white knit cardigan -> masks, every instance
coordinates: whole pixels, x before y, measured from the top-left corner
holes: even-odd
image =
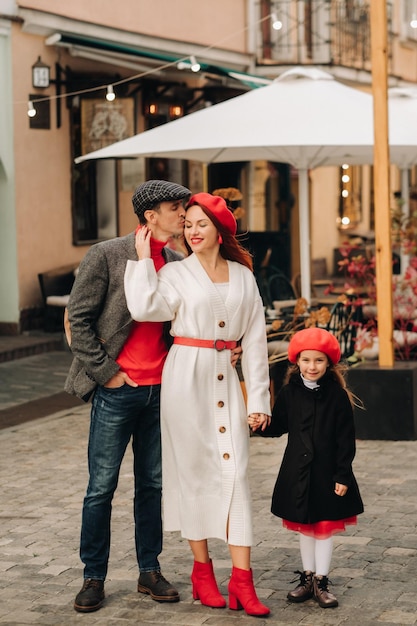
[[[128,261],[125,276],[125,291],[129,310],[134,320],[172,321],[171,335],[204,339],[241,340],[243,350],[242,367],[247,396],[247,407],[245,405],[237,372],[230,364],[230,351],[175,345],[170,348],[162,376],[161,411],[164,525],[165,530],[181,531],[183,537],[195,540],[216,537],[235,545],[251,545],[253,541],[250,494],[247,471],[249,452],[248,414],[254,412],[271,413],[269,389],[269,373],[263,305],[252,272],[240,264],[229,261],[229,291],[225,302],[194,254],[184,260],[167,264],[156,274],[152,260]]]

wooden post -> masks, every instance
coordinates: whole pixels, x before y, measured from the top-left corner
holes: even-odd
[[[372,86],[374,107],[374,191],[375,213],[376,265],[376,283],[378,316],[379,358],[379,366],[393,367],[394,362],[393,337],[392,261],[389,174],[388,111],[387,88],[387,55],[388,51],[387,20],[386,2],[382,0],[370,0]]]

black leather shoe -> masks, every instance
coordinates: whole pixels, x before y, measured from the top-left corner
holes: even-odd
[[[149,594],[153,600],[160,602],[178,602],[180,598],[178,591],[164,578],[160,571],[153,571],[151,572],[142,572],[139,577],[137,590],[142,593]]]
[[[75,598],[74,609],[79,612],[92,612],[101,608],[105,597],[104,590],[104,581],[97,579],[85,579],[82,588]]]

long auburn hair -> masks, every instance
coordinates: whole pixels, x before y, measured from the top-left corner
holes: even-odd
[[[186,206],[187,211],[191,206],[198,205],[212,222],[221,235],[222,241],[220,245],[220,253],[223,258],[227,260],[235,261],[245,266],[253,272],[253,263],[252,256],[249,251],[244,248],[239,242],[234,235],[224,229],[224,227],[218,218],[205,206],[200,203],[195,202]],[[193,252],[186,241],[184,241],[186,247],[189,254]]]

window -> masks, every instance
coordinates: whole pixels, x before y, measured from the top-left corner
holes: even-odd
[[[95,160],[72,166],[72,207],[73,241],[74,245],[90,243],[114,237],[118,235],[117,214],[117,165],[115,160]],[[107,102],[102,99],[86,98],[82,99],[74,98],[72,102],[71,115],[71,124],[73,157],[87,153],[128,137],[134,134],[134,98],[118,98],[116,102]]]
[[[259,54],[260,58],[264,60],[273,60],[290,61],[294,51],[294,41],[296,41],[297,22],[294,3],[290,0],[285,0],[278,2],[271,2],[271,0],[261,0],[260,6],[261,18],[265,18],[261,23],[261,42]],[[274,27],[274,18],[276,18],[277,23]],[[270,14],[274,17],[267,18]]]
[[[417,0],[402,0],[401,7],[401,20],[400,29],[401,37],[405,39],[417,41],[417,27],[415,27],[413,28],[411,24],[417,25]]]

